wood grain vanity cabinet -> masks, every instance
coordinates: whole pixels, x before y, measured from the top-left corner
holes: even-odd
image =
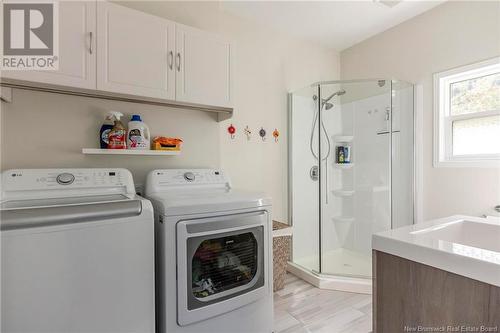
[[[500,332],[500,287],[495,286],[386,253],[373,250],[373,328],[375,333],[390,333],[409,332],[420,327],[444,328],[444,332],[453,332],[452,328],[469,327],[479,328],[484,327],[498,328],[495,332]]]

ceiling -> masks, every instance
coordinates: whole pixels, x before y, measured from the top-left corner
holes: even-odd
[[[400,1],[353,0],[349,1],[221,1],[220,8],[235,15],[256,21],[300,38],[312,41],[333,49],[340,51],[401,23],[430,9],[442,3],[447,0],[421,1],[408,0]]]

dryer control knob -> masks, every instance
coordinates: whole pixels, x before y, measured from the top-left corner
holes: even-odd
[[[186,172],[185,174],[184,172],[184,179],[187,181],[191,182],[195,180],[195,176],[194,173],[190,172]]]
[[[75,179],[74,175],[69,173],[62,173],[57,176],[56,180],[59,184],[64,185],[68,185],[73,183]]]

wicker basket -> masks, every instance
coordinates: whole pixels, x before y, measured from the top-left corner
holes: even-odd
[[[287,262],[289,261],[290,253],[291,240],[292,234],[291,232],[292,228],[287,224],[275,221],[273,221],[273,290],[275,291],[280,290],[284,288],[286,273]]]

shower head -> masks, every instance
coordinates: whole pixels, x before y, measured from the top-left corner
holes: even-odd
[[[341,96],[345,94],[347,92],[343,89],[340,90],[335,92],[328,97],[324,99],[323,98],[323,103],[327,103],[329,101],[335,96]]]
[[[329,102],[334,96],[341,96],[345,94],[347,92],[343,89],[340,90],[335,92],[325,99],[322,100],[322,106],[325,107],[325,110],[329,110],[330,109],[334,106],[333,104]]]
[[[343,89],[340,90],[335,92],[325,99],[322,99],[322,104],[321,106],[323,107],[327,110],[331,109],[334,105],[331,103],[328,102],[335,96],[341,96],[345,94],[347,92]],[[316,101],[318,99],[318,95],[314,95],[312,99]]]

